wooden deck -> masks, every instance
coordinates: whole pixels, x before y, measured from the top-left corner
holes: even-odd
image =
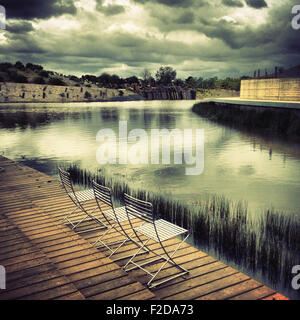
[[[92,244],[102,231],[77,234],[58,220],[72,209],[73,205],[56,179],[26,166],[17,163],[0,155],[0,264],[6,268],[6,290],[0,290],[0,299],[57,299],[142,300],[189,300],[193,299],[208,300],[230,299],[234,300],[275,299],[281,300],[287,298],[267,287],[188,244],[184,244],[176,256],[176,260],[190,270],[190,275],[173,280],[150,291],[147,287],[148,276],[139,270],[133,270],[126,274],[121,267],[128,261],[126,257],[135,251],[136,247],[128,242],[114,257],[115,262],[107,257],[107,252],[94,248]],[[160,273],[160,279],[172,274],[173,266],[168,266]],[[166,242],[170,249],[180,241],[176,239]],[[119,233],[112,233],[107,237],[117,240]],[[89,228],[93,222],[88,221],[81,229]],[[151,246],[153,250],[161,251],[154,242]],[[88,205],[91,209],[95,207],[95,202],[91,201]],[[157,265],[153,264],[150,268],[155,269]],[[125,223],[124,228],[130,228]]]

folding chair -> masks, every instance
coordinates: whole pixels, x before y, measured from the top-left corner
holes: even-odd
[[[92,184],[96,201],[100,211],[105,219],[107,224],[107,230],[94,242],[94,246],[97,248],[105,247],[111,252],[109,257],[112,257],[127,241],[131,241],[139,247],[142,247],[139,243],[132,238],[135,232],[128,234],[122,225],[123,222],[128,221],[128,219],[135,219],[135,216],[127,215],[125,207],[121,207],[115,208],[112,202],[111,191],[108,187],[103,186],[93,181]],[[107,242],[104,241],[104,237],[114,230],[123,236],[123,239],[119,241]],[[111,209],[102,210],[103,203],[111,208]],[[148,249],[144,249],[142,253],[148,253]],[[113,246],[117,244],[120,244],[114,250]],[[122,258],[122,259],[127,258],[132,256],[132,254],[130,255]],[[97,246],[98,242],[102,245]]]
[[[60,168],[58,168],[59,173],[62,184],[67,194],[74,204],[76,209],[69,213],[60,221],[66,224],[70,224],[72,226],[72,230],[74,230],[83,222],[88,219],[96,221],[101,226],[77,232],[82,233],[106,228],[105,224],[99,219],[92,214],[98,207],[93,208],[91,212],[87,212],[89,211],[84,208],[84,205],[87,201],[95,199],[93,189],[89,189],[81,191],[75,191],[69,173],[65,171]],[[73,222],[70,220],[71,216],[77,214],[79,214],[84,212],[85,216],[78,221]]]
[[[151,276],[151,277],[147,284],[148,288],[153,288],[161,284],[189,273],[189,271],[182,267],[173,260],[173,257],[177,251],[187,239],[189,235],[189,231],[165,220],[161,219],[156,220],[153,214],[153,208],[151,203],[140,200],[130,196],[125,193],[124,198],[126,211],[128,215],[131,215],[144,221],[144,223],[137,227],[133,227],[130,220],[129,221],[136,236],[142,244],[141,246],[123,268],[126,272],[134,269],[139,268]],[[153,282],[167,263],[174,265],[180,272],[165,278],[159,281]],[[155,255],[158,256],[148,262],[138,263],[134,261],[135,258],[144,247],[145,247]],[[171,239],[180,235],[186,235],[171,253],[167,251],[163,244],[164,241]],[[163,260],[162,264],[157,271],[153,273],[143,267],[145,266],[159,260]],[[157,253],[149,248],[148,244],[150,240],[152,240],[159,244],[163,251],[163,255]],[[147,238],[143,242],[141,235]],[[132,267],[128,268],[131,263]]]

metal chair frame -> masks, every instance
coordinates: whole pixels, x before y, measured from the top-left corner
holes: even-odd
[[[99,219],[93,215],[93,214],[97,207],[93,208],[91,212],[88,212],[84,206],[85,203],[90,200],[95,199],[93,189],[87,189],[83,191],[75,191],[70,177],[70,173],[67,172],[60,168],[58,168],[59,173],[62,185],[70,199],[71,199],[75,206],[74,210],[66,215],[61,221],[63,223],[72,225],[72,230],[75,230],[80,224],[88,219],[94,220],[102,226],[77,232],[78,234],[102,229],[106,228],[105,224]],[[70,219],[71,216],[77,214],[82,213],[86,213],[84,217],[78,221],[72,222]],[[82,197],[82,199],[79,198]]]
[[[112,201],[111,191],[110,188],[103,186],[99,184],[94,181],[92,181],[95,199],[99,209],[106,221],[107,225],[106,224],[107,230],[92,244],[97,248],[105,247],[111,252],[109,257],[112,257],[127,241],[131,241],[139,247],[141,247],[139,243],[132,238],[135,232],[127,233],[121,223],[136,218],[133,216],[127,215],[125,207],[121,207],[115,208]],[[113,230],[114,230],[121,234],[125,239],[117,241],[106,243],[103,240],[104,237],[109,234]],[[102,203],[107,205],[112,209],[104,210],[102,209]],[[148,253],[148,249],[144,249],[144,252],[141,252],[141,254]],[[112,249],[112,245],[120,244],[114,249]],[[133,256],[131,255],[124,257],[121,259],[127,258]],[[95,246],[99,243],[102,244],[99,246]]]
[[[132,229],[136,236],[142,244],[140,247],[126,264],[123,268],[126,272],[134,269],[139,268],[149,275],[151,277],[147,284],[148,288],[152,288],[189,273],[190,272],[178,264],[174,261],[173,257],[180,247],[186,241],[189,236],[189,231],[165,220],[161,219],[156,220],[153,214],[153,207],[151,203],[137,199],[125,193],[124,197],[126,213],[144,221],[144,223],[137,227],[133,227],[130,220],[129,221]],[[174,266],[181,271],[160,281],[153,282],[155,279],[167,263],[174,265]],[[143,248],[146,248],[156,256],[155,258],[139,264],[133,260],[140,252]],[[187,234],[170,254],[163,245],[163,241],[171,239],[180,235],[184,235]],[[153,273],[143,267],[159,260],[165,260],[155,273]],[[151,239],[160,244],[164,254],[162,255],[150,249],[148,244]],[[149,238],[144,242],[139,235],[140,234]],[[133,264],[134,265],[128,269],[129,264]]]

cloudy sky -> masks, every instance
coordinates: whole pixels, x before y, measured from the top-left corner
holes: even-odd
[[[176,69],[178,77],[184,78],[190,75],[198,77],[219,76],[217,77],[252,75],[256,68],[273,70],[275,65],[288,67],[300,64],[300,30],[291,29],[292,7],[300,0],[42,0],[0,0],[0,4],[6,8],[6,30],[0,30],[0,61],[17,61],[38,63],[44,65],[46,69],[79,76],[83,74],[99,74],[106,72],[123,76],[140,75],[143,69],[148,68],[154,76],[156,71],[161,65],[169,65]]]

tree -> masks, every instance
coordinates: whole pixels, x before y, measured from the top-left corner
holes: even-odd
[[[104,87],[108,87],[111,83],[111,76],[109,74],[105,73],[104,73],[100,75],[97,80],[98,80],[99,83]]]
[[[141,72],[141,76],[143,80],[144,84],[145,85],[149,85],[151,81],[152,76],[150,71],[146,68]]]
[[[185,87],[185,82],[181,79],[177,79],[174,81],[174,85],[176,86]]]
[[[171,67],[168,66],[164,67],[163,66],[157,71],[156,75],[156,79],[158,83],[158,84],[165,85],[170,85],[176,78],[176,70],[175,70]]]
[[[197,86],[197,80],[191,76],[189,76],[185,81],[186,85],[190,88],[196,88]]]
[[[139,80],[136,76],[133,76],[129,77],[125,79],[126,83],[130,84],[128,85],[135,84],[139,84]]]
[[[38,73],[39,76],[48,78],[49,77],[49,73],[45,70],[43,70]]]
[[[27,83],[28,81],[27,77],[17,72],[13,71],[12,71],[8,73],[9,76],[11,81],[17,83]]]
[[[26,64],[26,69],[29,69],[33,71],[41,71],[43,70],[43,66],[35,64],[29,63]]]
[[[23,71],[25,71],[25,67],[23,63],[19,61],[18,60],[15,64],[15,67],[20,70]]]

